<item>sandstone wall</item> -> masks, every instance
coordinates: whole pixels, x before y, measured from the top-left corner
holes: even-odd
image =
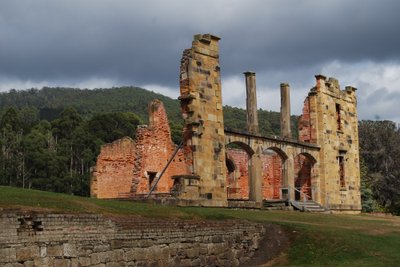
[[[194,37],[191,48],[184,51],[181,61],[180,76],[180,97],[182,110],[184,121],[184,150],[187,174],[197,177],[196,186],[191,182],[181,182],[180,198],[190,200],[192,204],[211,206],[227,206],[225,153],[224,138],[224,130],[220,74],[219,59],[219,38],[209,34],[199,35]],[[187,176],[184,178],[192,178]]]
[[[32,215],[0,214],[0,266],[10,267],[15,266],[72,266],[177,266],[245,266],[247,261],[253,257],[255,252],[259,249],[260,242],[267,230],[263,225],[241,221],[197,221],[159,220],[139,218],[120,218],[106,219],[98,215],[41,214]]]
[[[320,189],[329,195],[329,205],[332,210],[356,212],[361,210],[359,156],[358,133],[357,104],[355,88],[348,86],[343,90],[341,90],[338,80],[331,78],[327,79],[321,75],[316,76],[317,81],[316,86],[312,88],[304,103],[303,114],[299,123],[299,137],[301,141],[309,142],[318,144],[321,148],[318,161],[319,169],[319,179]],[[327,196],[322,194],[321,198],[326,205],[328,199]]]

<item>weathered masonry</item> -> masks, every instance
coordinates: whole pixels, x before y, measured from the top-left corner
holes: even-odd
[[[288,83],[280,84],[281,98],[281,137],[260,135],[257,111],[256,76],[255,72],[244,72],[245,77],[247,98],[247,128],[240,132],[230,131],[224,128],[219,60],[219,38],[209,34],[195,36],[191,47],[183,52],[180,69],[180,100],[184,120],[183,143],[179,147],[173,144],[164,108],[158,100],[149,104],[150,125],[139,129],[135,141],[127,138],[116,141],[103,147],[92,176],[91,191],[93,196],[100,198],[134,198],[147,196],[153,191],[151,197],[166,199],[180,205],[186,205],[248,207],[260,207],[283,203],[304,210],[329,210],[341,212],[359,212],[361,208],[357,117],[355,88],[348,86],[342,91],[337,79],[316,75],[316,84],[310,91],[304,103],[303,113],[299,120],[299,140],[292,139],[290,123],[290,87]]]
[[[257,257],[257,251],[263,251],[261,240],[268,246],[279,246],[279,240],[275,238],[263,239],[272,233],[279,233],[283,230],[276,226],[267,226],[246,221],[228,220],[221,221],[177,220],[163,220],[135,217],[114,218],[108,219],[99,215],[87,214],[74,215],[70,214],[20,214],[0,213],[0,266],[8,267],[15,266],[38,266],[42,267],[53,266],[245,266],[252,258]]]

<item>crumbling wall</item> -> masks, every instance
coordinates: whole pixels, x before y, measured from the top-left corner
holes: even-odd
[[[135,167],[133,172],[132,191],[139,194],[149,192],[150,187],[157,179],[173,154],[177,147],[171,140],[171,134],[166,112],[162,102],[158,100],[153,100],[149,105],[149,126],[138,128],[136,136],[136,154]],[[157,185],[155,192],[164,193],[168,193],[173,183],[171,176],[178,174],[182,174],[185,167],[182,151],[175,156],[175,157]]]
[[[173,154],[177,147],[172,141],[170,129],[165,109],[161,101],[157,100],[153,100],[149,105],[149,126],[140,126],[137,130],[135,142],[127,136],[112,143],[102,146],[101,151],[97,159],[96,166],[92,169],[91,188],[91,196],[99,198],[122,198],[127,197],[132,194],[143,194],[148,193],[151,185],[155,183],[162,171]],[[169,193],[173,182],[171,176],[184,173],[185,167],[183,152],[179,151],[160,180],[154,192],[157,193]]]
[[[101,151],[97,159],[96,166],[92,168],[90,190],[91,188],[91,196],[99,198],[117,198],[122,194],[130,192],[136,153],[136,148],[135,143],[130,137],[125,137],[108,144],[106,144],[101,147]]]

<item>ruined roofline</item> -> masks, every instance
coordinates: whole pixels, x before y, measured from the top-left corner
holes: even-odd
[[[316,85],[310,89],[310,91],[314,91],[319,87],[323,86],[329,88],[332,86],[338,89],[339,91],[344,92],[351,93],[356,91],[357,89],[356,87],[350,86],[348,85],[344,87],[346,88],[342,90],[340,87],[339,80],[334,77],[328,77],[324,75],[320,74],[316,74],[318,75],[315,75],[316,83]]]
[[[211,42],[209,41],[214,40],[219,41],[221,38],[215,35],[209,33],[207,34],[198,34],[194,35],[194,40],[197,40],[205,42]]]
[[[106,147],[115,145],[115,144],[123,142],[125,140],[127,140],[133,143],[135,143],[135,140],[128,136],[124,136],[109,143],[104,143],[106,144],[101,145],[101,149]]]
[[[299,146],[306,147],[311,149],[320,150],[320,146],[318,145],[293,139],[282,138],[277,136],[270,136],[256,135],[250,134],[245,132],[235,131],[226,128],[225,127],[224,132],[230,134],[242,135],[243,136],[256,138],[273,141],[281,143],[291,144]]]

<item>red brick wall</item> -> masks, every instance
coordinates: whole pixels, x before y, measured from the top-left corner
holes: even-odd
[[[312,163],[310,159],[305,156],[300,154],[300,155],[296,156],[294,161],[295,179],[295,187],[304,193],[311,197],[311,175]],[[301,199],[299,200],[302,200],[302,196]],[[299,196],[296,197],[299,198]]]
[[[153,100],[149,105],[149,126],[138,127],[135,143],[129,138],[124,138],[103,146],[94,169],[91,187],[97,194],[92,191],[92,196],[96,196],[99,198],[113,198],[118,197],[118,193],[148,193],[150,188],[149,183],[149,172],[157,173],[156,180],[164,168],[176,149],[176,145],[172,142],[171,137],[170,129],[165,109],[161,101],[157,100]],[[179,174],[186,174],[184,160],[182,151],[179,151],[157,185],[155,192],[165,193],[169,192],[173,182],[171,176]],[[122,140],[131,140],[129,142]]]
[[[96,167],[92,169],[91,195],[100,198],[117,198],[119,193],[126,193],[130,192],[135,158],[135,143],[130,137],[125,137],[112,143],[102,146],[101,151],[97,159]]]
[[[299,133],[299,140],[305,142],[310,142],[311,140],[311,132],[310,115],[310,111],[309,98],[307,97],[304,102],[303,111],[302,109],[302,114],[299,119],[299,125],[298,123]]]
[[[233,161],[235,166],[235,170],[233,174],[227,174],[227,183],[229,187],[228,194],[228,198],[239,199],[248,199],[249,193],[248,167],[248,162],[249,158],[246,151],[239,149],[235,149],[229,148],[226,150],[227,158]]]
[[[262,185],[263,193],[263,199],[280,199],[280,194],[282,182],[282,161],[278,153],[273,155],[262,155],[263,173],[263,181]]]
[[[227,174],[227,183],[229,186],[229,198],[238,199],[248,199],[249,193],[249,187],[248,162],[249,158],[246,151],[239,149],[228,148],[226,151],[228,160],[229,159],[234,162],[236,169],[233,174]],[[262,190],[264,199],[280,199],[280,192],[282,177],[282,160],[278,154],[270,155],[262,154],[262,161],[263,173]]]

